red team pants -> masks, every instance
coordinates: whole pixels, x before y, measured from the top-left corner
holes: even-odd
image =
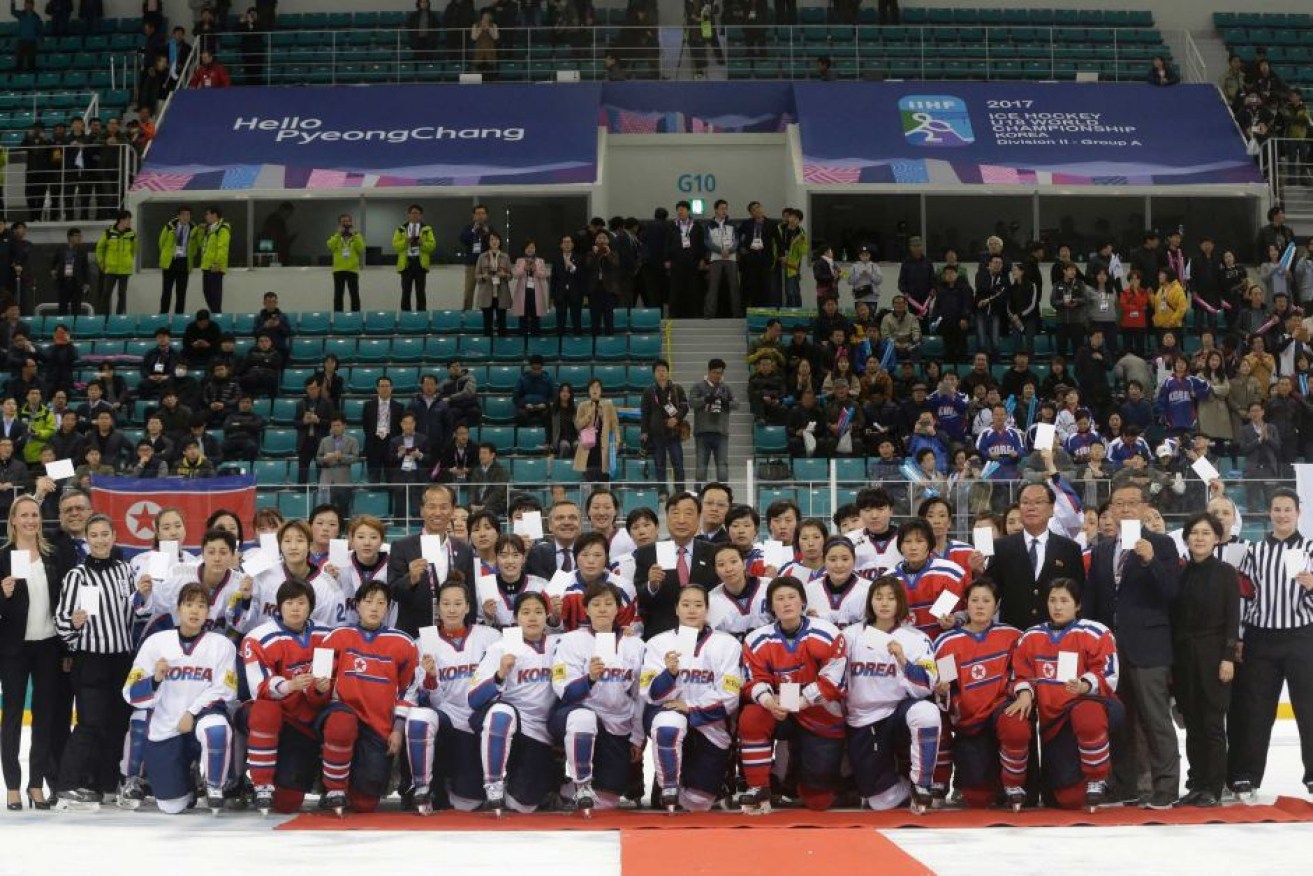
[[[774,759],[774,740],[778,722],[768,710],[754,702],[743,707],[739,714],[740,747],[744,777],[750,788],[768,788]],[[818,749],[834,749],[835,773],[842,754],[842,740],[823,739],[805,728],[795,727],[796,751],[800,754],[799,794],[807,808],[815,811],[829,809],[835,798],[835,789],[808,786],[808,777],[825,770],[808,769],[814,764],[820,766],[826,760],[824,752]]]
[[[1075,702],[1068,713],[1068,721],[1077,741],[1082,776],[1085,782],[1106,781],[1110,773],[1111,764],[1109,740],[1107,707],[1100,700],[1082,699]],[[1085,788],[1079,783],[1053,790],[1055,801],[1060,808],[1075,809],[1084,808]]]
[[[365,795],[348,786],[351,772],[351,763],[359,735],[360,723],[357,717],[348,710],[332,710],[323,723],[323,783],[326,791],[345,790],[351,809],[359,813],[373,812],[377,807],[380,798],[375,796]]]

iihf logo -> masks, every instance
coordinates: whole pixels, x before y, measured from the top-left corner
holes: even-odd
[[[899,109],[905,138],[913,145],[929,147],[958,147],[973,143],[975,139],[967,107],[963,99],[948,95],[907,95],[899,99]]]

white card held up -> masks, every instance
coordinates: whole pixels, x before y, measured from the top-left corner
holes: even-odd
[[[11,551],[11,576],[16,579],[25,579],[30,576],[32,563],[30,551],[23,549],[15,549]]]
[[[546,590],[549,597],[562,597],[568,589],[576,580],[575,573],[562,570],[558,570],[548,582]]]
[[[78,588],[78,607],[90,617],[97,616],[100,612],[102,592],[98,587],[90,586],[83,586]]]
[[[419,643],[421,654],[429,655],[436,658],[439,652],[440,644],[440,637],[436,626],[427,626],[418,628],[419,639]]]
[[[676,641],[676,649],[680,656],[681,660],[691,660],[695,655],[698,635],[699,631],[695,628],[681,625],[678,629]]]
[[[763,560],[766,566],[778,570],[794,560],[794,552],[791,545],[787,545],[780,541],[771,539],[763,542]]]
[[[1308,556],[1302,552],[1296,551],[1286,551],[1283,555],[1283,561],[1287,575],[1291,579],[1308,570]]]
[[[954,656],[950,654],[936,660],[940,682],[951,682],[958,680],[958,674],[956,662]]]
[[[476,597],[480,606],[490,600],[496,600],[499,596],[499,591],[495,576],[491,575],[480,575],[476,577]]]
[[[385,554],[389,554],[391,550],[391,546],[390,543],[384,542],[379,547],[379,552]]]
[[[163,551],[154,551],[149,553],[149,558],[147,568],[147,573],[151,578],[153,582],[162,582],[168,577],[170,570],[171,564],[169,555]]]
[[[1120,537],[1121,545],[1124,550],[1132,550],[1141,539],[1142,535],[1142,524],[1140,520],[1124,520],[1120,522]]]
[[[350,551],[347,539],[336,538],[329,541],[328,563],[334,566],[340,570],[349,567],[350,563]]]
[[[75,467],[71,459],[60,459],[45,465],[45,471],[47,476],[56,481],[67,479],[74,477],[75,471]]]
[[[1237,542],[1226,545],[1223,550],[1222,560],[1237,569],[1238,569],[1243,561],[1248,549],[1247,544]]]
[[[995,555],[994,538],[994,530],[992,526],[983,526],[974,528],[973,533],[973,544],[977,551],[986,557],[991,557]]]
[[[862,633],[862,638],[865,644],[874,650],[882,650],[887,651],[889,645],[894,641],[894,637],[890,634],[874,626],[867,624]]]
[[[315,678],[331,678],[333,669],[334,653],[333,649],[319,648],[315,648],[313,653],[312,664],[312,676]]]
[[[960,600],[958,594],[946,590],[939,595],[931,609],[931,615],[936,618],[953,614]]]
[[[617,658],[617,638],[615,632],[595,633],[595,648],[594,655],[600,658],[608,665],[613,664]]]
[[[526,649],[523,637],[523,630],[517,626],[511,626],[502,629],[502,641],[504,652],[518,656],[524,653]]]
[[[281,553],[281,552],[276,532],[260,533],[259,542],[261,551],[271,558],[276,563]]]
[[[1057,681],[1064,682],[1075,680],[1078,676],[1078,656],[1076,652],[1066,651],[1062,651],[1058,653],[1057,670]]]
[[[1048,423],[1038,423],[1035,428],[1034,447],[1037,450],[1044,450],[1053,449],[1056,436],[1056,428],[1054,424]]]
[[[543,538],[544,534],[542,513],[538,511],[526,511],[517,519],[513,523],[513,534],[535,541]]]
[[[1215,480],[1221,480],[1220,473],[1212,463],[1205,457],[1200,456],[1191,466],[1194,471],[1205,484],[1208,484]]]
[[[782,682],[779,687],[779,706],[786,711],[795,713],[800,711],[802,703],[801,692],[801,684],[794,682]]]
[[[421,555],[423,559],[432,564],[439,564],[442,560],[444,555],[442,540],[439,536],[425,533],[421,535]]]
[[[658,541],[655,546],[656,552],[656,562],[658,566],[664,570],[675,570],[677,566],[677,548],[675,542],[668,540],[663,541]]]
[[[277,562],[277,558],[261,550],[250,552],[242,561],[242,568],[245,573],[253,578],[273,568]]]

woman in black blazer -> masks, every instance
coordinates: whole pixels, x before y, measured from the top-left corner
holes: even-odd
[[[1180,804],[1204,807],[1219,806],[1227,766],[1227,745],[1225,726],[1235,668],[1240,612],[1240,592],[1236,569],[1215,557],[1213,550],[1224,534],[1220,521],[1205,512],[1190,517],[1183,530],[1189,555],[1181,573],[1179,595],[1173,607],[1172,627],[1174,643],[1173,692],[1185,718],[1187,756],[1189,763],[1188,792]]]
[[[0,766],[8,792],[7,809],[21,809],[22,776],[19,755],[25,697],[30,679],[33,686],[31,704],[32,717],[27,794],[31,807],[50,808],[44,793],[45,778],[57,776],[58,765],[50,746],[64,650],[54,626],[54,613],[57,608],[62,580],[74,563],[70,551],[58,549],[43,537],[39,503],[31,496],[20,496],[10,508],[5,545],[0,546],[0,684],[5,692],[0,717]],[[11,575],[15,550],[27,550],[33,567],[29,577],[16,579]]]

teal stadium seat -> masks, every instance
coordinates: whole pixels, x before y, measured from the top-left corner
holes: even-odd
[[[295,315],[293,320],[294,336],[317,335],[326,335],[330,332],[332,320],[332,314],[328,312],[304,312]]]
[[[265,429],[261,450],[263,455],[273,457],[287,457],[295,454],[297,447],[297,433],[295,429],[285,428]]]

